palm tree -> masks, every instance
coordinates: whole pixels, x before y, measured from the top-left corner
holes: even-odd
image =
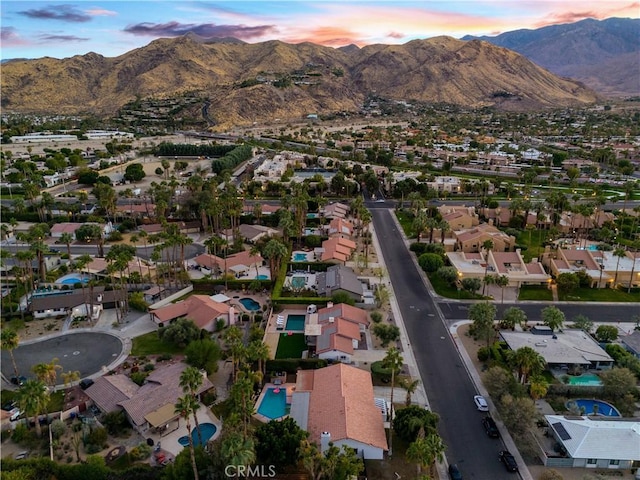
[[[73,235],[67,232],[64,232],[60,237],[59,241],[64,244],[65,244],[67,248],[67,253],[70,260],[71,258],[71,253],[70,246],[74,239]]]
[[[397,372],[400,372],[404,361],[399,350],[395,347],[390,347],[387,351],[386,355],[382,361],[383,367],[391,370],[391,391],[390,402],[391,406],[390,421],[389,446],[389,456],[392,456],[392,440],[393,436],[392,432],[393,426],[393,416],[394,408],[393,404],[395,381],[395,376]]]
[[[251,256],[257,257],[261,255],[261,251],[259,245],[255,244],[253,245],[252,245],[249,252]],[[256,279],[260,278],[259,277],[259,271],[258,264],[257,260],[255,264],[256,274]]]
[[[490,251],[492,251],[494,247],[494,244],[492,240],[488,239],[483,242],[482,247],[486,252],[485,257],[485,269],[484,276],[486,279],[489,266],[489,255]],[[485,294],[485,290],[483,287],[483,295]],[[486,281],[485,283],[485,288],[486,286]]]
[[[65,387],[68,387],[72,385],[72,384],[80,379],[80,372],[78,371],[67,371],[69,372],[64,372],[61,374]]]
[[[46,386],[42,381],[34,379],[29,379],[18,389],[18,404],[20,408],[25,414],[28,417],[32,416],[35,417],[35,426],[38,437],[42,436],[42,431],[38,417],[41,412],[45,409],[49,399],[49,392]]]
[[[406,452],[407,460],[417,463],[417,472],[419,478],[423,468],[429,467],[431,470],[436,460],[442,462],[445,449],[444,443],[438,434],[431,433],[425,437],[424,429],[421,427],[417,439],[409,445]]]
[[[19,343],[19,337],[16,331],[8,328],[3,328],[0,333],[1,341],[1,349],[9,351],[11,358],[14,370],[15,376],[18,378],[19,374],[18,370],[13,353],[13,350],[18,347]]]
[[[199,480],[199,476],[195,456],[195,452],[193,442],[193,438],[191,434],[190,416],[195,413],[197,402],[192,395],[187,395],[178,398],[175,407],[175,413],[185,419],[187,430],[187,436],[188,438],[191,462],[195,480]]]
[[[254,463],[256,459],[256,457],[253,439],[244,437],[238,432],[233,432],[226,437],[221,446],[221,455],[224,461],[228,465],[240,466],[243,465],[250,465]]]
[[[203,374],[195,367],[189,366],[181,373],[179,385],[180,385],[184,393],[193,396],[197,403],[197,393],[203,382]],[[193,415],[197,433],[198,433],[199,445],[203,445],[201,432],[198,419],[194,409]]]
[[[513,366],[518,369],[520,383],[525,384],[530,374],[534,374],[534,375],[543,371],[545,367],[545,361],[542,356],[530,347],[521,347],[513,352],[510,359]]]
[[[58,358],[54,358],[48,363],[42,363],[36,364],[32,367],[32,371],[35,375],[38,380],[42,382],[46,385],[50,387],[54,387],[56,383],[57,377],[57,371],[62,370],[62,366],[58,364],[59,360]]]
[[[613,252],[613,256],[617,257],[618,259],[616,265],[616,267],[614,279],[614,283],[613,287],[615,288],[617,284],[618,273],[620,260],[621,258],[626,257],[626,251],[622,248],[616,248]]]
[[[405,405],[409,407],[412,403],[412,395],[417,389],[420,383],[420,379],[406,379],[400,384],[406,391],[406,396]]]
[[[414,217],[412,224],[412,228],[419,243],[423,232],[427,227],[427,223],[429,219],[426,213],[421,209]]]
[[[281,263],[283,258],[287,257],[289,252],[287,246],[283,243],[276,239],[271,239],[265,246],[263,252],[264,257],[268,259],[269,263],[271,278],[273,281],[277,278],[280,268]]]
[[[231,326],[225,330],[222,337],[227,347],[231,352],[233,369],[233,378],[236,379],[240,362],[244,354],[243,333],[237,326]]]
[[[504,290],[509,284],[509,277],[505,275],[496,275],[495,278],[495,284],[498,285],[501,289],[501,303],[504,303]]]
[[[248,345],[247,352],[247,357],[252,361],[258,361],[258,369],[263,376],[265,373],[264,366],[265,368],[265,361],[268,360],[270,352],[269,346],[260,340],[255,340]]]

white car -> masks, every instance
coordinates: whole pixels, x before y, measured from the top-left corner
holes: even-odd
[[[15,421],[19,419],[22,413],[20,409],[16,407],[9,411],[10,417],[10,421]]]
[[[477,408],[477,410],[485,412],[489,411],[489,408],[487,403],[484,397],[480,395],[476,395],[475,397],[474,395],[474,402]]]

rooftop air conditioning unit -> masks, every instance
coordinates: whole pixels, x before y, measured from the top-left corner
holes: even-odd
[[[330,316],[328,321],[330,322],[328,323],[334,323],[335,321],[335,317],[331,316]]]

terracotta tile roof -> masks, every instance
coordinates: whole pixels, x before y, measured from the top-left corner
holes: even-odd
[[[263,259],[260,254],[252,256],[248,250],[245,250],[236,254],[230,255],[226,258],[226,265],[227,271],[236,266],[242,265],[250,267],[256,264],[262,265]],[[199,265],[206,268],[211,269],[215,266],[224,271],[225,266],[225,259],[217,256],[205,253],[194,258],[194,261]]]
[[[144,231],[148,234],[154,234],[162,232],[164,229],[162,225],[160,224],[150,224],[146,225],[141,225],[139,228]]]
[[[183,301],[153,310],[151,313],[154,317],[154,321],[164,323],[185,316],[192,320],[200,328],[204,328],[211,320],[216,319],[221,316],[229,314],[229,305],[212,300],[209,296],[203,295],[192,295]]]
[[[525,265],[526,269],[529,274],[544,274],[546,273],[541,263],[529,263]]]
[[[310,395],[308,421],[307,429],[310,434],[310,439],[320,445],[320,437],[322,432],[330,432],[332,441],[350,439],[368,445],[387,450],[387,441],[380,411],[375,405],[371,377],[369,372],[343,364],[338,364],[313,371],[313,388]]]
[[[369,325],[368,314],[365,310],[343,303],[338,304],[330,307],[325,307],[318,310],[318,322],[321,323],[328,322],[328,317],[341,318],[360,324]]]
[[[68,233],[74,234],[77,229],[81,227],[84,223],[70,222],[63,222],[61,223],[57,223],[52,226],[50,230],[51,235],[54,236],[57,234]]]

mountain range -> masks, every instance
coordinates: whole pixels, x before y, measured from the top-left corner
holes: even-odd
[[[602,20],[587,19],[570,24],[554,25],[532,30],[523,29],[507,32],[493,37],[485,36],[480,37],[466,36],[462,40],[483,40],[519,53],[541,66],[558,75],[578,80],[594,90],[606,96],[640,96],[640,19],[620,18],[610,18]]]
[[[111,115],[136,98],[167,98],[195,91],[210,101],[208,112],[217,124],[230,125],[280,118],[301,118],[311,113],[320,114],[344,111],[358,111],[368,96],[373,95],[393,100],[446,103],[477,107],[490,106],[519,111],[549,107],[585,105],[600,98],[582,77],[583,83],[554,74],[552,66],[543,68],[516,51],[518,37],[499,36],[491,38],[459,40],[449,37],[437,37],[395,45],[374,44],[359,48],[353,45],[337,49],[308,43],[295,44],[273,41],[251,44],[234,39],[205,39],[189,34],[181,37],[157,40],[117,57],[109,58],[93,53],[62,59],[11,60],[2,65],[2,105],[5,111],[44,113],[94,113]],[[580,31],[605,23],[609,32],[617,20],[625,28],[617,47],[592,49],[592,53],[606,52],[610,65],[638,55],[628,46],[631,33],[639,24],[625,19],[610,19],[614,23],[589,21],[572,24]],[[547,45],[547,49],[561,49],[556,27],[520,32],[520,44],[535,51],[531,44]],[[598,63],[567,51],[566,58],[587,71],[596,68]],[[545,57],[560,70],[557,74],[567,77],[570,72],[555,53]],[[576,34],[565,33],[566,45],[575,44]],[[625,83],[617,80],[614,89],[622,91]],[[605,85],[605,76],[597,78]],[[611,40],[597,45],[616,43]],[[547,41],[554,34],[555,42]]]

